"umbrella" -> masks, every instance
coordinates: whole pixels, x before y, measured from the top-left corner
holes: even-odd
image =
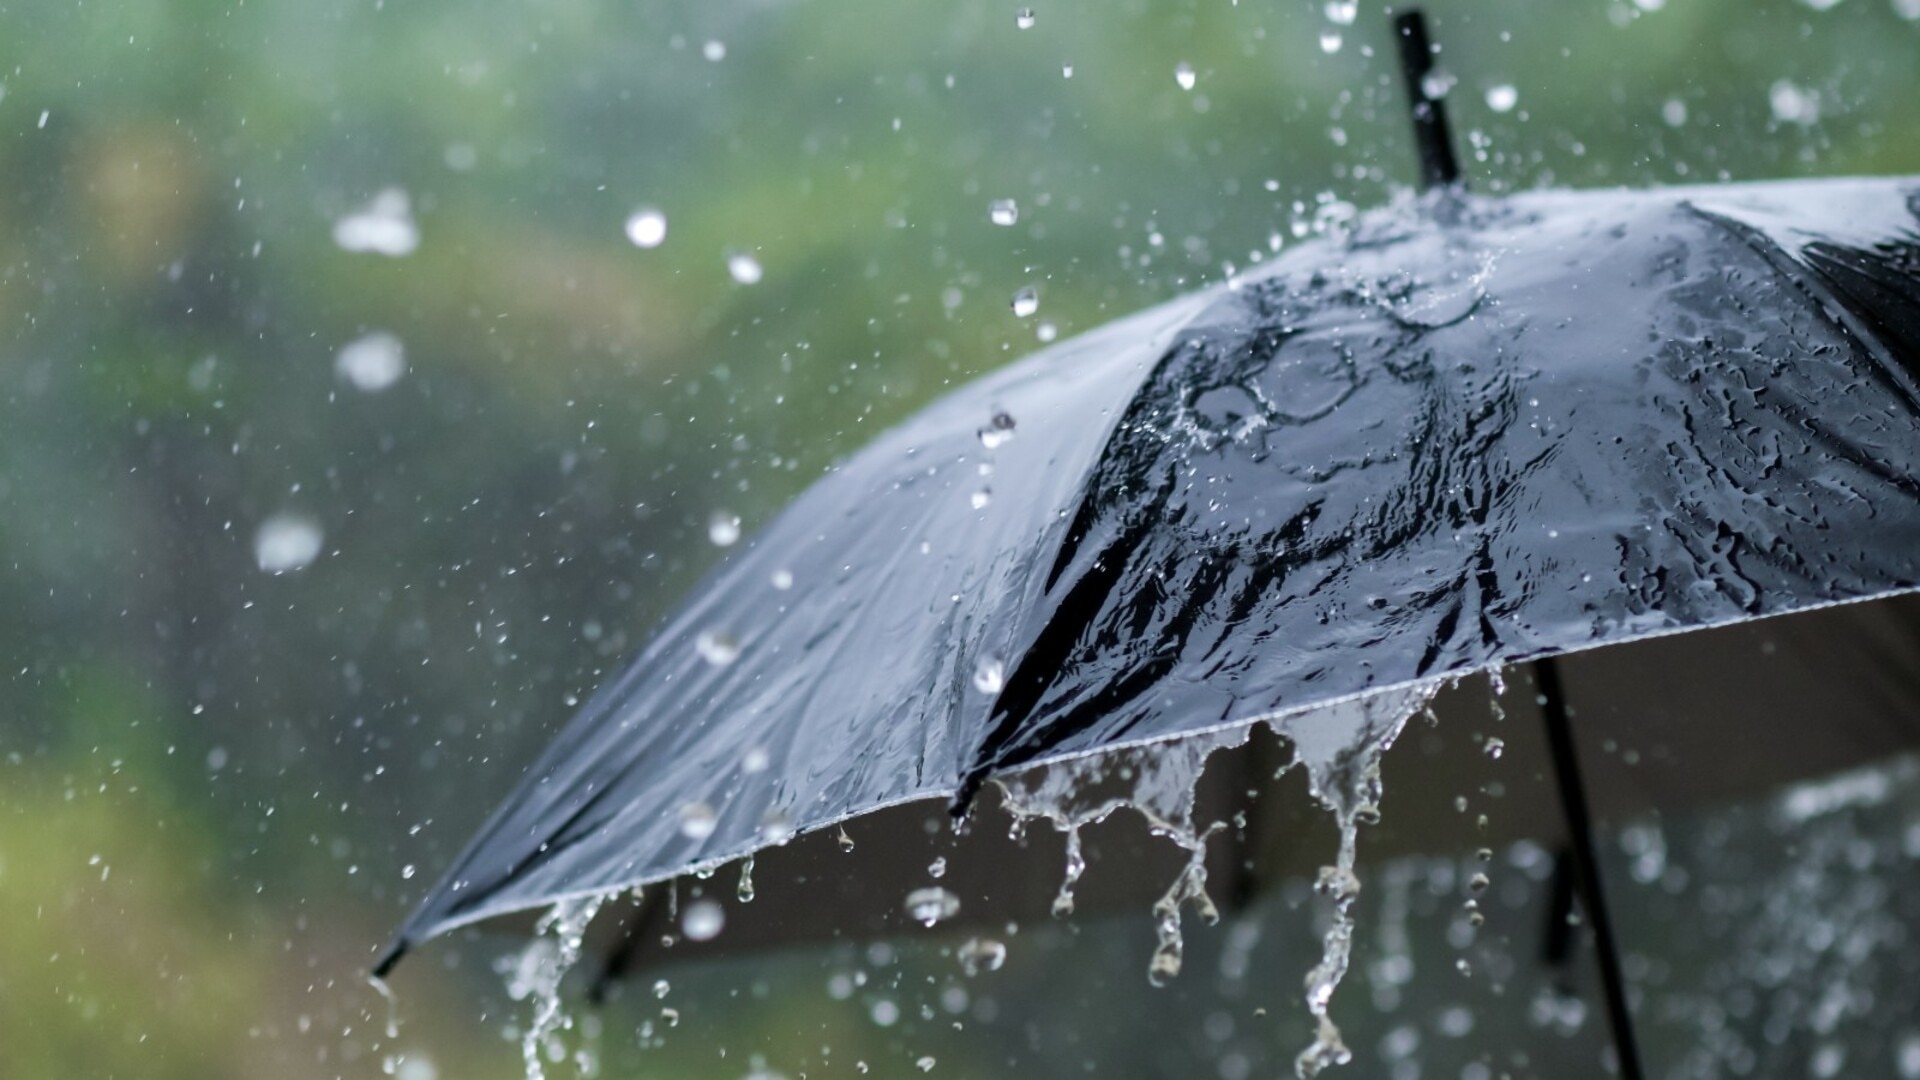
[[[712,574],[626,670],[592,696],[408,919],[376,967],[384,973],[411,945],[465,923],[660,881],[893,807],[936,800],[964,813],[989,779],[1104,752],[1273,724],[1346,829],[1339,867],[1351,871],[1353,823],[1372,816],[1379,752],[1445,681],[1515,663],[1904,593],[1920,576],[1920,180],[1857,179],[1476,198],[1455,184],[1442,110],[1419,87],[1430,53],[1416,22],[1401,22],[1428,192],[1364,215],[1237,278],[1058,345],[951,394],[836,467]],[[1604,914],[1568,708],[1579,687],[1571,662],[1538,668],[1540,710],[1603,963],[1615,952]],[[1912,733],[1879,710],[1838,744],[1876,752]],[[1616,970],[1608,979],[1623,1060],[1634,1059]]]

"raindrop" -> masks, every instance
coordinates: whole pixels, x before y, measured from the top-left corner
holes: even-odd
[[[1058,334],[1058,327],[1051,321],[1043,321],[1036,325],[1036,338],[1043,343],[1048,343],[1054,341]]]
[[[359,390],[367,392],[378,392],[394,384],[407,371],[403,343],[394,335],[384,332],[373,332],[356,339],[343,346],[336,355],[335,367],[337,374]]]
[[[936,1059],[931,1055],[918,1058],[915,1065],[924,1073],[932,1071],[936,1064]]]
[[[1358,11],[1358,0],[1328,0],[1324,7],[1324,13],[1329,22],[1339,25],[1351,25],[1355,22]]]
[[[741,535],[741,521],[738,516],[727,511],[716,511],[710,516],[708,524],[708,537],[711,543],[719,547],[730,546],[739,540]]]
[[[1664,103],[1661,111],[1662,119],[1668,126],[1677,128],[1682,126],[1688,121],[1689,111],[1685,102],[1678,98],[1671,98]],[[1920,0],[1915,1],[1920,4]]]
[[[1421,83],[1422,91],[1427,98],[1436,100],[1445,98],[1457,82],[1454,76],[1443,69],[1435,68],[1423,77]]]
[[[702,49],[703,57],[710,62],[718,62],[724,59],[727,54],[726,45],[721,41],[714,39],[705,42]]]
[[[667,236],[667,220],[663,212],[653,208],[645,207],[636,210],[627,218],[624,226],[626,236],[634,246],[644,249],[657,248]]]
[[[1821,118],[1821,99],[1818,91],[1800,87],[1788,79],[1780,79],[1773,83],[1769,91],[1769,102],[1774,118],[1780,122],[1811,126]]]
[[[1340,32],[1330,29],[1324,29],[1319,36],[1319,46],[1324,54],[1336,54],[1343,46],[1343,37]]]
[[[754,900],[756,895],[752,877],[754,866],[753,856],[749,855],[741,863],[740,875],[736,893],[737,900],[742,903],[750,903]]]
[[[1004,688],[1005,670],[1003,661],[996,657],[989,656],[981,659],[975,669],[973,676],[973,685],[981,692],[987,694],[997,694]]]
[[[750,774],[757,774],[765,771],[770,766],[770,753],[763,747],[752,747],[747,750],[743,756],[741,766],[743,771]]]
[[[305,567],[320,555],[324,536],[319,525],[309,518],[295,514],[277,514],[263,522],[256,533],[254,545],[256,560],[260,568],[270,574],[282,574]]]
[[[1177,85],[1183,90],[1192,90],[1196,83],[1196,74],[1190,63],[1182,61],[1176,65],[1174,75]]]
[[[1463,906],[1467,914],[1468,921],[1471,926],[1478,927],[1484,925],[1485,917],[1477,900],[1468,899]]]
[[[848,833],[843,825],[838,828],[836,837],[839,848],[844,852],[851,853],[855,847],[855,843]]]
[[[671,988],[668,980],[664,979],[658,979],[653,985],[652,989],[656,999],[664,999],[669,993]]]
[[[696,649],[702,660],[714,667],[724,667],[738,658],[741,648],[739,641],[731,635],[721,631],[703,631],[696,638]]]
[[[1899,16],[1909,21],[1920,21],[1920,0],[1893,0],[1893,8]],[[1916,1063],[1911,1075],[1916,1078],[1920,1078],[1920,1063]],[[1920,1062],[1920,1050],[1916,1050],[1916,1062]]]
[[[970,497],[970,503],[973,509],[978,510],[986,508],[991,502],[991,490],[987,488],[982,488],[973,492]]]
[[[680,809],[680,831],[684,837],[698,841],[706,839],[714,833],[717,823],[717,817],[713,808],[706,803],[697,801],[683,804]]]
[[[978,437],[984,447],[989,450],[993,450],[1014,438],[1016,423],[1009,413],[997,412],[991,419],[988,425],[979,430]]]
[[[957,913],[960,907],[960,900],[954,893],[942,887],[934,886],[914,890],[907,895],[904,906],[912,917],[926,927],[931,927]]]
[[[710,899],[701,899],[688,905],[681,915],[681,931],[689,941],[702,942],[714,939],[724,928],[726,918],[724,910],[720,904]]]
[[[1504,753],[1505,745],[1503,739],[1492,737],[1486,740],[1484,751],[1490,759],[1499,760]]]
[[[936,879],[942,878],[946,872],[947,868],[947,860],[943,857],[938,857],[928,866],[928,872],[930,876]]]
[[[770,577],[770,582],[776,590],[785,591],[792,588],[794,581],[791,571],[783,568],[774,571]]]
[[[1062,68],[1062,72],[1063,78],[1069,79],[1073,78],[1074,68],[1073,64],[1065,64]],[[1920,0],[1915,1],[1920,3]]]
[[[1017,202],[1011,198],[992,200],[989,205],[989,218],[992,224],[1005,227],[1014,225],[1018,222],[1019,212]]]
[[[1458,958],[1455,963],[1456,970],[1464,977],[1470,977],[1472,973],[1472,969],[1470,964],[1466,958]]]
[[[380,191],[365,207],[338,220],[332,229],[335,244],[345,251],[399,257],[411,254],[419,245],[419,230],[412,217],[409,197],[403,189],[392,187]]]
[[[1485,99],[1489,108],[1497,113],[1508,113],[1516,107],[1518,99],[1517,89],[1510,84],[1497,84],[1486,89]]]
[[[1014,314],[1019,317],[1024,318],[1034,315],[1039,307],[1039,300],[1036,289],[1031,286],[1024,286],[1014,293],[1011,302],[1011,307]]]
[[[975,937],[968,940],[958,950],[957,957],[967,976],[975,976],[982,972],[998,971],[1003,965],[1007,954],[1006,946],[1001,942],[993,939]]]
[[[1025,30],[1031,29],[1035,24],[1036,20],[1034,9],[1027,7],[1016,9],[1015,18],[1016,29]]]
[[[409,864],[402,867],[401,875],[404,880],[410,880],[415,876],[416,868],[413,864]]]
[[[1476,873],[1468,880],[1468,887],[1472,892],[1477,893],[1485,891],[1488,887],[1490,883],[1488,876],[1483,873]]]
[[[727,257],[727,269],[733,280],[740,284],[751,285],[761,281],[764,273],[763,267],[756,257],[751,254],[743,252],[736,252]]]

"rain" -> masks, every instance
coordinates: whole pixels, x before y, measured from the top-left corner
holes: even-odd
[[[1602,0],[1582,5],[1429,1],[1418,64],[1392,10],[1345,1],[1192,3],[507,6],[422,0],[185,16],[66,4],[19,23],[0,91],[12,212],[0,224],[0,861],[0,1074],[25,1076],[772,1077],[1920,1077],[1920,737],[1914,733],[1920,372],[1920,115],[1911,107],[1917,0]]]

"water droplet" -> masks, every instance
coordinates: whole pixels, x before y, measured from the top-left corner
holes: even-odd
[[[838,828],[836,840],[841,851],[849,853],[855,849],[855,843],[843,825]]]
[[[754,255],[743,252],[736,252],[727,257],[727,269],[733,280],[740,284],[747,285],[756,284],[762,280],[764,272],[762,265]]]
[[[1338,31],[1326,28],[1319,33],[1319,46],[1324,54],[1336,54],[1343,46],[1343,35]]]
[[[334,225],[333,236],[336,245],[347,252],[379,254],[390,257],[404,257],[417,249],[420,239],[419,230],[412,217],[409,197],[403,189],[392,187],[378,192],[365,207],[338,220]]]
[[[731,635],[720,631],[703,631],[696,638],[696,649],[700,658],[710,665],[720,667],[726,666],[738,658],[741,648],[739,641]]]
[[[1482,847],[1476,850],[1475,855],[1476,859],[1481,862],[1490,862],[1493,856],[1493,851],[1489,848]]]
[[[742,758],[741,767],[744,772],[751,774],[763,773],[770,765],[770,755],[767,749],[763,747],[752,747],[747,750]]]
[[[647,206],[634,211],[626,220],[624,228],[626,236],[634,246],[644,249],[651,249],[659,246],[667,236],[667,218],[661,211]]]
[[[1507,113],[1516,107],[1518,98],[1517,88],[1509,84],[1497,84],[1488,88],[1485,93],[1485,99],[1489,108],[1496,113]]]
[[[1035,328],[1036,339],[1043,343],[1049,343],[1055,340],[1058,334],[1058,327],[1052,321],[1042,321]]]
[[[671,988],[669,981],[663,978],[655,981],[652,988],[654,995],[657,999],[664,999],[669,993]]]
[[[1476,900],[1469,899],[1464,903],[1463,907],[1467,914],[1468,921],[1471,926],[1478,927],[1483,925],[1485,921],[1485,916]]]
[[[1677,128],[1686,124],[1690,112],[1685,102],[1678,98],[1672,98],[1664,103],[1661,111],[1662,119],[1668,126]]]
[[[938,879],[943,877],[947,869],[947,860],[943,857],[938,857],[928,866],[928,872],[931,877]]]
[[[1016,422],[1010,415],[1004,412],[998,412],[991,419],[988,425],[979,430],[978,437],[983,446],[989,450],[995,449],[1014,438]]]
[[[1472,973],[1472,969],[1468,960],[1464,958],[1456,959],[1455,966],[1456,970],[1464,977],[1470,977]]]
[[[338,375],[359,390],[370,393],[384,390],[400,379],[406,370],[404,347],[400,339],[390,333],[375,331],[343,345],[336,356],[335,369]]]
[[[1196,74],[1190,63],[1182,61],[1176,65],[1174,73],[1175,80],[1180,89],[1189,91],[1193,89],[1196,83]]]
[[[1004,686],[1005,669],[1003,661],[996,657],[989,656],[981,659],[976,666],[973,676],[973,683],[976,689],[983,693],[991,695],[1000,693]]]
[[[1468,881],[1468,889],[1475,893],[1483,892],[1488,888],[1490,881],[1487,875],[1483,873],[1475,873]]]
[[[709,899],[701,899],[690,904],[684,909],[681,919],[681,932],[688,940],[698,942],[712,940],[723,930],[726,919],[725,911],[718,902]]]
[[[1445,98],[1457,81],[1453,75],[1443,69],[1435,68],[1423,76],[1421,83],[1422,91],[1427,98],[1437,100]]]
[[[1358,0],[1329,0],[1324,6],[1324,13],[1329,22],[1342,26],[1351,25],[1355,22],[1358,11]]]
[[[990,504],[992,497],[990,488],[982,488],[973,492],[970,497],[970,503],[973,509],[978,510],[984,509]]]
[[[271,574],[282,574],[308,566],[322,551],[323,533],[320,526],[311,519],[298,514],[284,513],[272,516],[261,524],[255,536],[255,557],[260,569]]]
[[[716,39],[710,39],[703,44],[702,51],[703,57],[710,62],[718,62],[726,58],[727,52],[726,44]]]
[[[714,512],[710,517],[708,525],[708,537],[711,543],[719,547],[730,546],[739,540],[741,535],[741,519],[736,515],[723,510]]]
[[[1062,68],[1063,78],[1072,79],[1074,72],[1074,66],[1071,64],[1065,64]],[[1915,0],[1915,2],[1920,3],[1920,0]]]
[[[1007,953],[1006,945],[994,939],[974,937],[967,940],[958,950],[957,957],[967,976],[975,976],[983,972],[997,971],[1003,966]]]
[[[942,887],[934,886],[914,890],[907,895],[904,906],[912,917],[926,927],[931,927],[957,913],[960,907],[960,900],[954,893]]]
[[[1019,317],[1024,318],[1034,315],[1040,306],[1037,291],[1033,286],[1024,286],[1014,293],[1011,302],[1011,307],[1014,314]]]
[[[924,1073],[931,1072],[936,1064],[936,1059],[931,1055],[919,1057],[916,1062],[916,1067]]]
[[[990,202],[989,209],[989,218],[992,224],[1005,227],[1014,225],[1018,222],[1019,213],[1017,201],[1010,199],[997,199]]]
[[[411,880],[415,875],[416,871],[416,867],[410,863],[402,867],[401,875],[404,880]]]
[[[1495,737],[1490,737],[1485,741],[1484,751],[1490,759],[1497,760],[1503,756],[1505,745],[1502,739]]]
[[[680,809],[680,832],[686,837],[697,841],[706,839],[713,834],[717,825],[717,816],[713,808],[707,803],[697,801],[683,804]]]
[[[792,573],[785,568],[775,570],[770,576],[770,583],[776,590],[785,591],[792,588],[794,581]]]
[[[754,859],[752,855],[748,855],[741,863],[740,875],[736,892],[736,899],[742,903],[751,903],[755,898],[755,890],[752,878],[752,874],[754,867]]]
[[[1025,30],[1031,29],[1035,24],[1036,20],[1034,9],[1027,7],[1016,9],[1015,18],[1016,29]]]
[[[783,844],[792,837],[794,830],[790,819],[786,812],[778,808],[769,809],[763,817],[759,829],[759,837],[768,844]]]

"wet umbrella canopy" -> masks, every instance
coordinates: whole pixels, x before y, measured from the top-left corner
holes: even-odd
[[[1906,592],[1920,574],[1920,180],[1834,180],[1483,198],[1446,188],[1369,213],[1234,280],[1066,342],[952,394],[846,461],[728,559],[631,665],[592,697],[410,918],[380,966],[420,940],[476,920],[660,881],[902,803],[936,800],[964,813],[989,778],[1131,746],[1273,723],[1345,828],[1339,873],[1352,873],[1352,824],[1372,808],[1378,753],[1443,682],[1506,664]],[[1863,740],[1883,754],[1913,733],[1896,721],[1891,735]],[[1541,699],[1563,710],[1557,680]]]

